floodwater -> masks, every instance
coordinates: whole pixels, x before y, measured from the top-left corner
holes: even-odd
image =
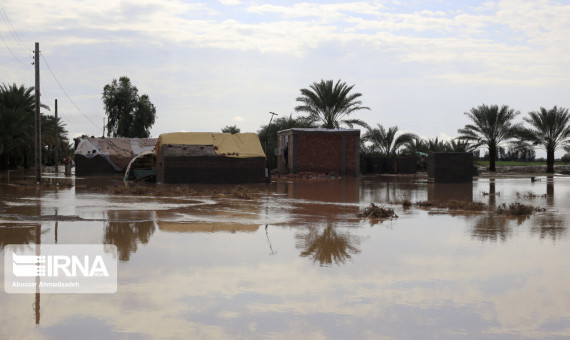
[[[245,186],[255,198],[246,200],[218,194],[231,191],[231,186],[197,186],[197,195],[175,197],[110,194],[106,187],[123,185],[119,180],[67,178],[46,174],[48,184],[40,188],[30,184],[34,178],[12,173],[9,179],[5,173],[0,178],[0,245],[3,256],[6,244],[87,244],[100,243],[115,244],[118,249],[118,289],[116,294],[9,294],[0,291],[0,339],[121,339],[192,338],[225,339],[245,338],[308,339],[566,339],[570,338],[570,242],[568,232],[570,217],[570,177],[539,177],[532,183],[529,176],[480,178],[467,185],[427,184],[412,176],[378,176],[311,181],[291,181]],[[456,199],[481,201],[493,205],[515,201],[547,208],[527,218],[515,219],[484,213],[450,215],[439,210],[405,209],[400,205],[392,205],[399,218],[381,222],[357,218],[358,211],[371,203],[382,204],[404,199],[415,201]],[[3,283],[4,258],[0,262]],[[162,186],[164,192],[175,188]]]

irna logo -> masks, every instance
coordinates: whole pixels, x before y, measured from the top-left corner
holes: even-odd
[[[38,256],[32,255],[18,255],[13,252],[13,274],[18,277],[31,277],[35,276],[46,277],[57,277],[59,276],[74,277],[81,275],[85,277],[104,276],[108,278],[109,274],[101,255],[97,255],[92,258],[86,255],[81,258],[79,256],[59,255]]]

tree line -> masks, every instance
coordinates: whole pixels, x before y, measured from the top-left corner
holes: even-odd
[[[543,108],[529,113],[523,120],[526,124],[513,122],[520,113],[505,105],[480,105],[464,113],[470,122],[458,130],[458,137],[448,142],[436,139],[423,139],[413,133],[401,133],[397,126],[386,128],[380,124],[372,126],[353,116],[354,112],[371,109],[362,103],[362,94],[354,91],[354,86],[340,80],[321,80],[301,89],[295,110],[302,115],[295,117],[291,115],[277,118],[271,125],[261,125],[258,133],[271,168],[277,167],[273,150],[277,147],[277,132],[284,129],[317,127],[331,129],[359,126],[364,128],[361,149],[363,153],[391,156],[401,153],[426,153],[430,151],[473,152],[482,148],[488,149],[489,170],[495,171],[498,156],[527,159],[534,159],[534,147],[544,148],[547,155],[547,172],[554,172],[554,155],[557,150],[564,149],[570,153],[570,115],[567,108],[555,106],[551,109]],[[34,153],[34,127],[35,103],[33,87],[1,84],[0,93],[0,169],[14,168],[20,166],[29,167]],[[107,120],[107,136],[116,137],[146,138],[150,136],[150,130],[156,119],[156,109],[146,94],[140,95],[128,77],[123,76],[103,88],[102,98]],[[59,117],[56,123],[54,115],[42,114],[42,163],[54,164],[54,150],[59,147],[59,154],[66,157],[71,151],[65,125]],[[241,130],[235,125],[225,127],[221,131],[238,134]],[[59,145],[55,145],[56,130],[59,137]],[[41,109],[50,111],[47,105],[41,104]]]
[[[361,152],[369,154],[375,154],[389,157],[398,154],[416,154],[420,152],[478,152],[480,148],[488,149],[489,171],[496,171],[496,161],[499,155],[505,158],[531,160],[535,157],[534,147],[540,147],[546,151],[547,172],[554,173],[554,156],[556,151],[563,149],[570,153],[570,115],[567,108],[554,106],[550,109],[542,107],[538,110],[530,112],[522,119],[527,125],[513,122],[520,113],[506,105],[480,105],[464,113],[470,122],[458,130],[458,137],[448,142],[436,139],[423,139],[413,133],[401,133],[397,126],[386,128],[379,123],[373,128],[363,121],[349,116],[358,110],[369,110],[370,108],[362,105],[361,93],[352,92],[354,85],[349,86],[343,81],[321,80],[310,85],[310,87],[301,89],[301,95],[296,99],[300,104],[294,110],[307,114],[295,118],[291,115],[279,118],[270,126],[262,125],[258,133],[261,140],[268,141],[266,153],[270,160],[270,166],[275,167],[276,160],[271,151],[277,147],[277,131],[293,128],[319,127],[329,129],[344,127],[352,128],[356,124],[366,129],[361,139]]]

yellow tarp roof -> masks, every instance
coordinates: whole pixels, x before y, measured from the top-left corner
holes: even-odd
[[[198,145],[213,145],[217,155],[229,157],[243,158],[266,157],[261,146],[258,136],[254,133],[240,133],[236,134],[224,133],[185,132],[184,132],[171,133],[161,134],[158,139],[156,150],[160,152],[162,145],[169,144]]]

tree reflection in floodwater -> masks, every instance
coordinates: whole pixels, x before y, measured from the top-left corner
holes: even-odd
[[[512,236],[512,228],[509,219],[502,216],[496,216],[493,214],[485,214],[480,216],[476,216],[472,228],[471,233],[472,237],[481,241],[497,242],[499,240],[504,243],[508,238]]]
[[[546,214],[544,215],[537,215],[534,220],[530,231],[532,235],[538,235],[542,239],[549,238],[553,241],[561,240],[567,236],[567,229],[564,218],[560,216],[552,214]]]
[[[109,212],[109,217],[110,221],[105,224],[103,240],[105,244],[111,244],[116,245],[120,261],[129,261],[131,253],[137,252],[139,242],[140,243],[145,244],[149,242],[150,237],[154,232],[156,228],[154,220],[144,221],[112,221],[113,213]]]
[[[2,226],[0,229],[0,249],[4,249],[6,245],[10,244],[21,245],[26,245],[31,243],[35,243],[36,235],[39,226],[29,227],[31,226]],[[47,230],[42,233],[49,232]]]
[[[329,224],[320,232],[318,227],[312,226],[308,228],[308,232],[303,234],[296,234],[296,247],[303,250],[300,255],[303,257],[313,257],[313,263],[318,261],[321,266],[330,266],[334,263],[340,265],[351,259],[350,256],[361,252],[358,248],[360,241],[357,236],[352,235],[348,233],[339,232],[336,228]]]

